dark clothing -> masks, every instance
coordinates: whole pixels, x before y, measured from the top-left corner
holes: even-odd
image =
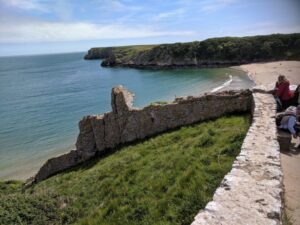
[[[291,107],[291,98],[290,100],[286,100],[286,101],[283,100],[281,101],[282,107],[283,110],[287,109],[290,105]]]
[[[297,106],[298,106],[300,102],[299,101],[299,97],[300,85],[298,85],[293,95],[293,96],[290,101],[290,105]]]

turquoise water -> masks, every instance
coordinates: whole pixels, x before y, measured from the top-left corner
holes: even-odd
[[[104,113],[111,110],[110,103],[111,87],[121,84],[136,94],[134,106],[141,107],[155,101],[161,101],[172,100],[177,96],[196,94],[207,92],[229,81],[230,75],[232,76],[231,88],[248,88],[253,84],[243,72],[231,69],[201,69],[151,70],[141,70],[126,68],[100,68],[100,61],[87,61],[83,60],[83,53],[14,57],[0,57],[0,178],[4,179],[13,178],[17,179],[29,177],[49,158],[63,153],[73,149],[78,133],[78,122],[84,115]]]

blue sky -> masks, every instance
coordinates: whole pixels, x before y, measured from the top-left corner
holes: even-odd
[[[244,36],[275,33],[287,33],[300,32],[300,0],[179,0],[73,0],[0,0],[0,55],[17,55],[87,51],[90,47],[103,46],[114,46],[136,44],[168,43],[201,40],[212,37],[233,36]]]

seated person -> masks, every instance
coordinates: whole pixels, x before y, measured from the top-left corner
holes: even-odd
[[[290,100],[292,96],[292,94],[289,88],[290,84],[290,82],[286,79],[284,75],[280,75],[278,76],[278,80],[276,83],[274,91],[274,95],[277,99],[276,101],[281,103],[281,109],[286,109],[290,104]]]
[[[283,113],[282,112],[282,116],[279,127],[281,129],[287,130],[291,133],[294,138],[297,138],[297,133],[299,133],[300,129],[300,122],[299,124],[298,119],[300,116],[300,106],[297,107],[291,106]],[[300,145],[300,143],[298,147],[299,149]]]

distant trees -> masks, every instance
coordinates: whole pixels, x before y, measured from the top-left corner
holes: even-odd
[[[106,48],[94,48],[89,51],[90,55],[94,55],[99,58],[112,58],[112,55],[115,55],[115,65],[148,65],[154,65],[158,64],[168,65],[174,62],[179,62],[183,65],[196,65],[207,62],[208,64],[219,63],[228,63],[239,64],[247,62],[258,62],[276,60],[300,60],[300,33],[293,34],[278,34],[244,37],[233,37],[213,38],[202,41],[201,42],[197,41],[186,43],[165,44],[153,46],[134,46]]]
[[[266,60],[289,59],[293,58],[295,59],[299,59],[300,43],[300,34],[276,34],[272,35],[247,37],[238,38],[238,37],[211,38],[201,42],[179,43],[164,45],[160,45],[148,51],[151,51],[170,54],[171,57],[176,58],[188,57],[203,60],[209,60],[213,61],[217,60],[240,61],[262,61]],[[154,54],[158,56],[163,54]]]

